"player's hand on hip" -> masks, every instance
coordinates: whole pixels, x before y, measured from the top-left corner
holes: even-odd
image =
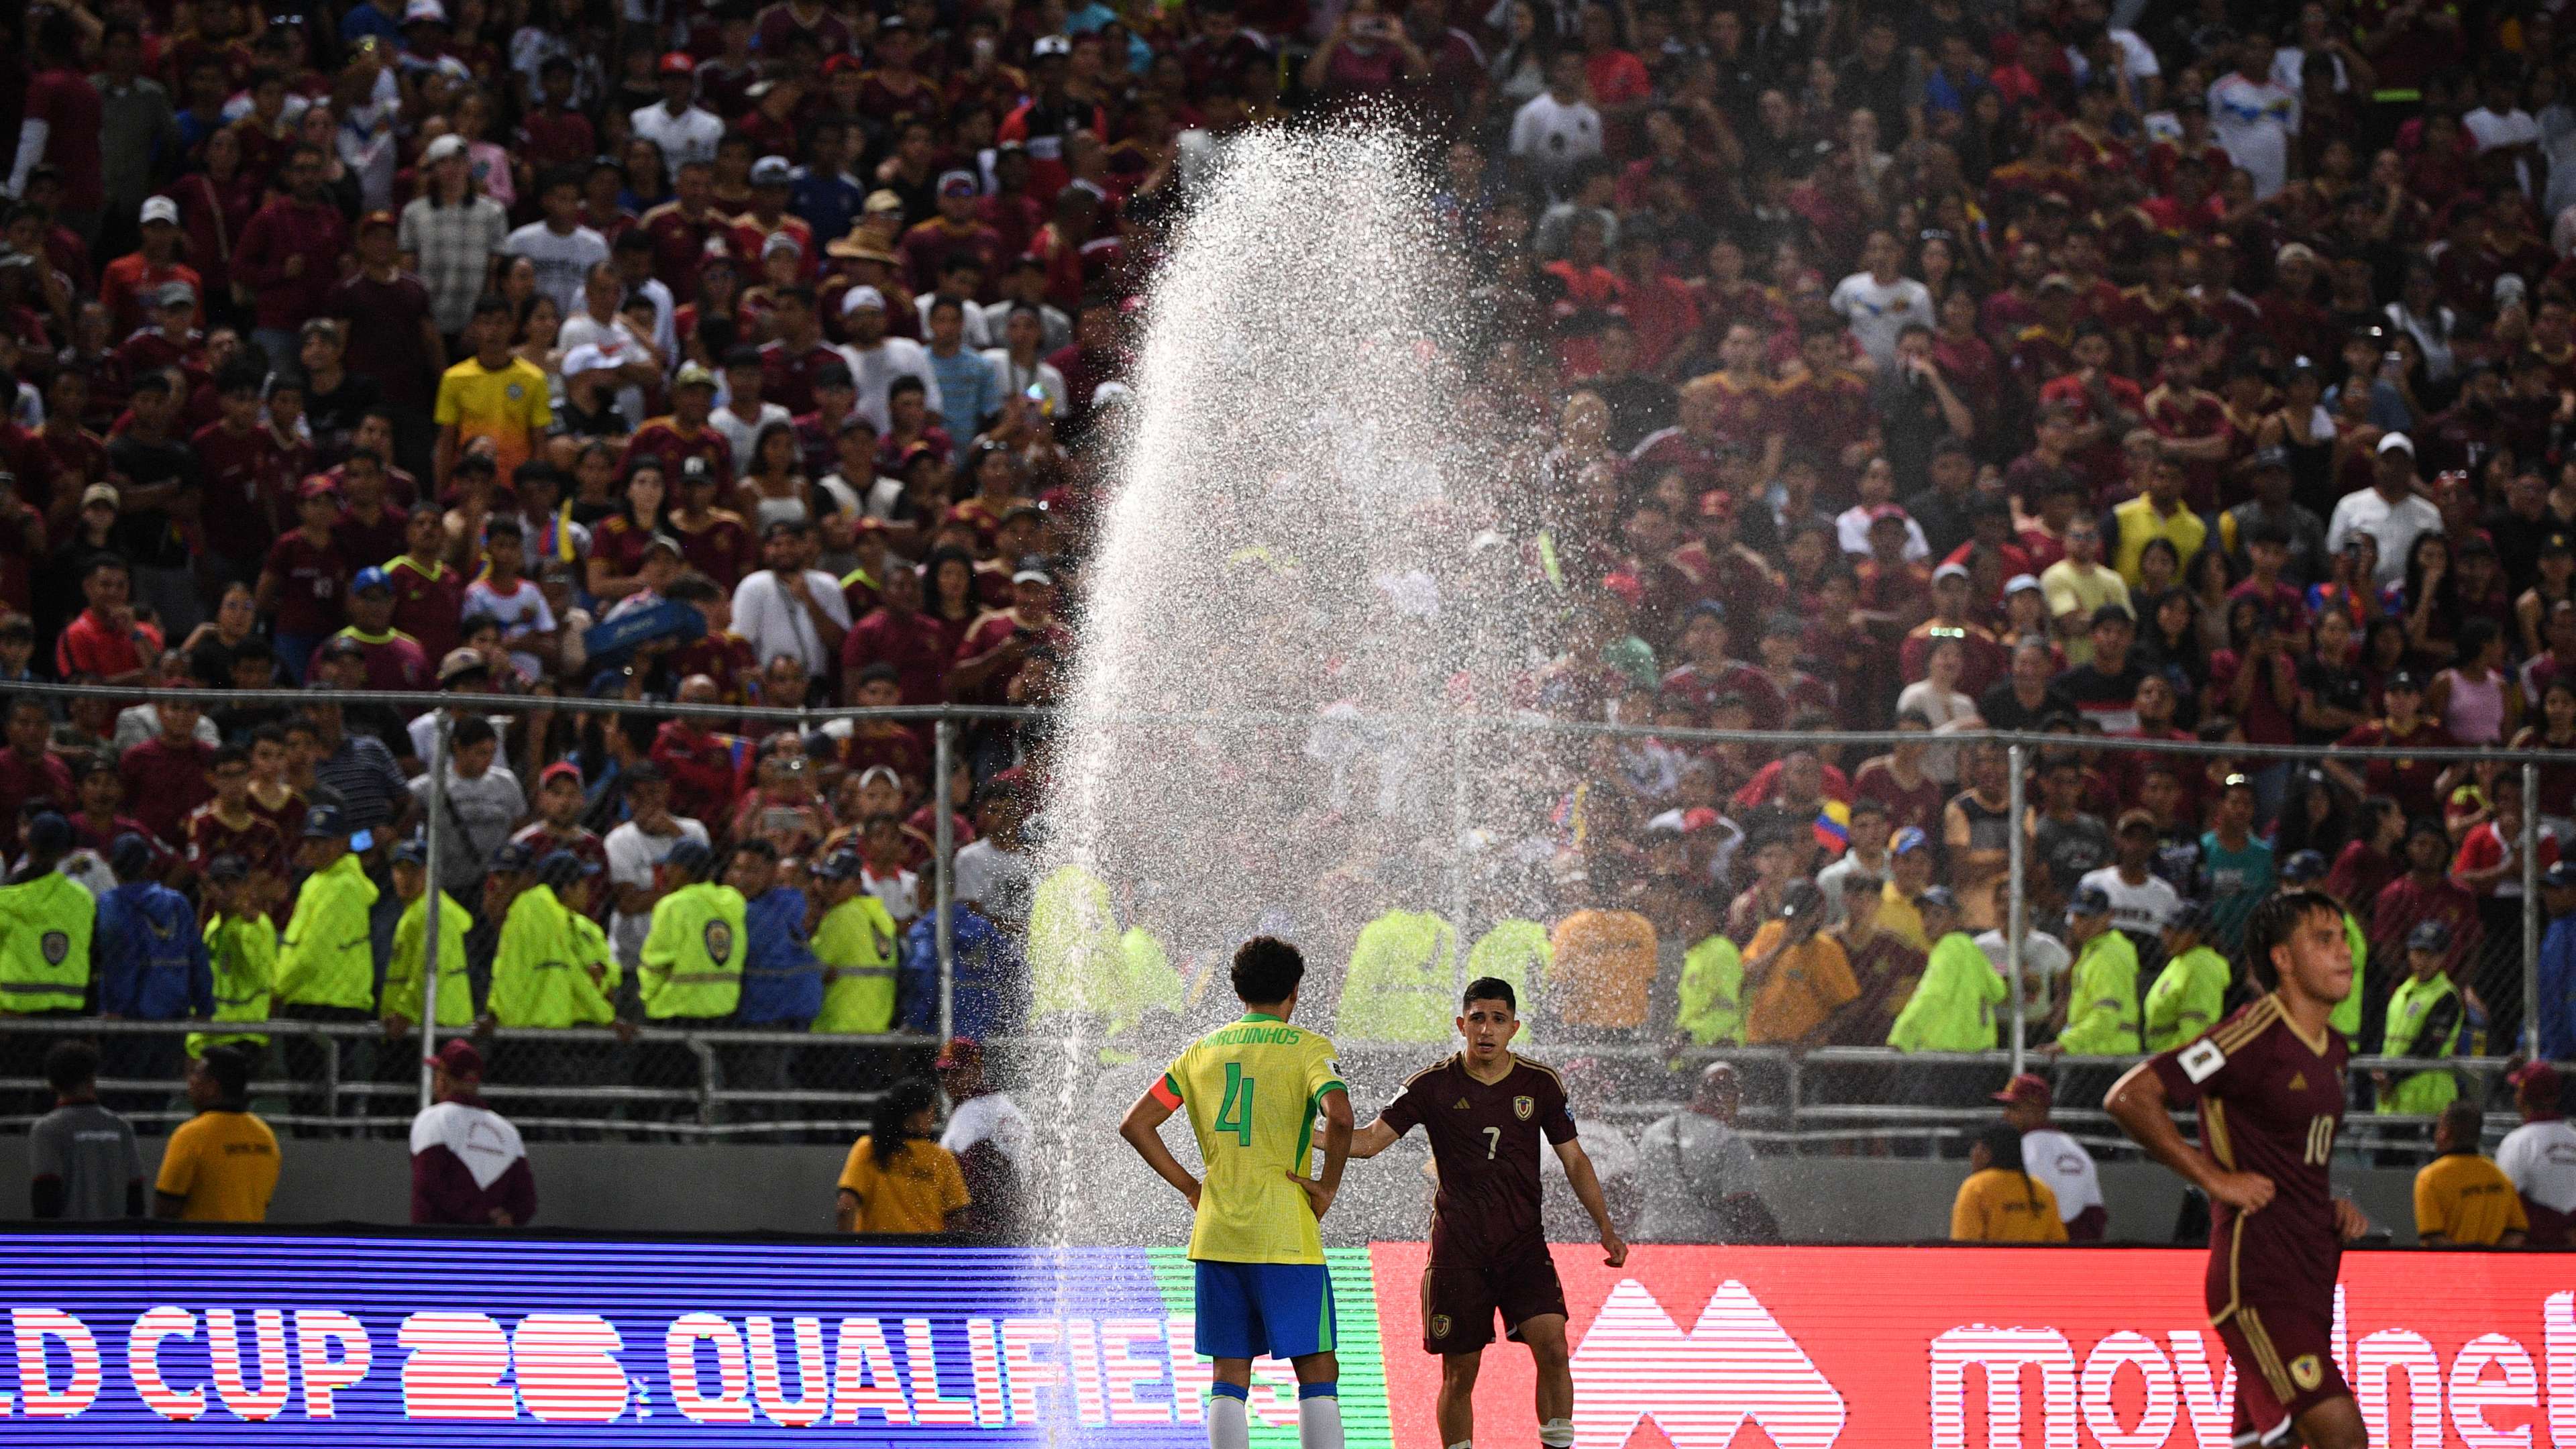
[[[1285,1174],[1291,1181],[1295,1182],[1306,1195],[1316,1218],[1320,1220],[1327,1214],[1336,1197],[1336,1190],[1325,1187],[1321,1182],[1292,1171]]]
[[[2213,1202],[2222,1203],[2246,1213],[2259,1211],[2272,1200],[2275,1194],[2275,1186],[2269,1178],[2257,1173],[2220,1173],[2209,1185],[2208,1192]]]
[[[2350,1243],[2371,1232],[2371,1224],[2365,1212],[2351,1199],[2337,1198],[2333,1200],[2335,1224],[2339,1241]]]
[[[1623,1266],[1628,1256],[1629,1247],[1614,1227],[1604,1227],[1599,1240],[1605,1253],[1605,1266],[1616,1268]]]

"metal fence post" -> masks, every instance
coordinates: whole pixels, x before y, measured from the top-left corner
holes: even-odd
[[[2025,843],[2022,823],[2025,806],[2025,746],[2016,742],[2008,747],[2008,810],[2010,818],[2008,841],[2008,890],[2006,918],[2002,925],[2006,947],[2006,963],[2011,1002],[2010,1072],[2017,1077],[2025,1070],[2027,1018],[2023,952],[2023,921],[2026,909]]]
[[[943,1046],[953,1035],[954,987],[954,952],[951,909],[953,881],[954,807],[952,783],[954,744],[954,723],[942,718],[934,729],[934,757],[935,845],[934,854],[935,910],[934,937],[938,969],[938,1037]]]
[[[444,783],[452,723],[444,710],[433,711],[433,745],[428,767],[429,793],[424,830],[426,888],[423,942],[424,952],[418,1076],[418,1109],[425,1112],[433,1105],[433,1071],[427,1060],[438,1046],[435,1040],[442,941],[440,929],[444,897],[440,869],[446,810]]]
[[[2536,763],[2527,761],[2521,767],[2522,794],[2521,851],[2523,988],[2523,1039],[2533,1060],[2541,1059],[2538,1031],[2540,989],[2538,960],[2541,937],[2541,912],[2537,858],[2539,803],[2539,771]],[[2487,1052],[2509,1054],[2510,1044],[2489,1042]]]

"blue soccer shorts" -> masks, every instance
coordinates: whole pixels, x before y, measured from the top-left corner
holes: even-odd
[[[1335,1350],[1335,1322],[1332,1290],[1327,1268],[1319,1264],[1276,1264],[1197,1260],[1195,1349],[1200,1355],[1216,1359],[1255,1359],[1265,1354],[1287,1360]]]

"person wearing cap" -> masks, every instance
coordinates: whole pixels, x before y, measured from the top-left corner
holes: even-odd
[[[425,1061],[431,1069],[433,1104],[414,1117],[409,1136],[411,1163],[410,1221],[417,1224],[512,1227],[528,1225],[537,1210],[536,1189],[519,1130],[480,1099],[484,1063],[476,1046],[462,1037],[451,1040]]]
[[[279,1176],[281,1155],[274,1131],[249,1110],[248,1096],[254,1065],[249,1053],[237,1045],[208,1046],[193,1062],[186,1080],[186,1095],[196,1114],[171,1134],[156,1175],[152,1216],[156,1218],[196,1222],[263,1222]]]
[[[882,902],[864,888],[864,864],[857,850],[845,847],[829,851],[809,866],[819,915],[810,946],[821,967],[823,998],[810,1030],[818,1034],[877,1034],[892,1031],[895,1020],[898,928]]]
[[[857,415],[865,417],[882,435],[892,429],[890,402],[892,385],[900,377],[918,378],[923,385],[923,405],[928,413],[943,414],[946,407],[926,349],[917,340],[888,335],[888,303],[884,293],[874,286],[856,285],[844,291],[840,305],[847,342],[840,348],[854,383]]]
[[[453,339],[468,331],[476,304],[491,285],[493,259],[511,231],[507,208],[477,185],[466,137],[452,133],[435,137],[421,153],[419,173],[421,192],[400,213],[395,240],[397,252],[427,291],[431,322],[443,339]],[[445,340],[429,358],[443,362],[448,350]]]
[[[2527,1061],[2507,1076],[2522,1123],[2504,1135],[2494,1159],[2514,1185],[2529,1226],[2528,1247],[2564,1249],[2576,1242],[2576,1125],[2570,1125],[2560,1113],[2562,1079],[2559,1069],[2547,1061]],[[2576,869],[2571,869],[2569,884],[2561,888],[2576,896]]]
[[[270,1016],[279,941],[278,931],[267,912],[253,863],[239,854],[217,853],[199,870],[198,885],[204,913],[202,936],[209,966],[214,1022],[265,1022]],[[235,1045],[246,1051],[255,1064],[265,1058],[268,1039],[263,1033],[191,1032],[183,1045],[188,1058],[198,1057],[211,1045]]]
[[[2120,814],[2113,833],[2114,863],[2084,873],[2075,883],[2077,888],[2099,888],[2111,899],[2114,925],[2129,936],[2144,956],[2156,946],[2165,929],[2185,903],[2175,888],[2152,871],[2163,839],[2153,814],[2142,809],[2131,809]]]
[[[108,262],[99,275],[99,299],[109,312],[112,336],[120,340],[148,325],[146,300],[156,300],[163,286],[175,281],[189,287],[192,300],[203,295],[205,285],[201,274],[179,257],[182,241],[177,204],[169,196],[155,195],[141,202],[139,216],[140,244],[137,250]],[[190,318],[191,327],[202,324],[201,310]]]
[[[211,967],[196,915],[185,897],[161,883],[158,853],[145,839],[129,834],[114,842],[108,859],[118,882],[98,903],[94,940],[99,1014],[110,1019],[161,1021],[210,1018],[214,1008]],[[112,1076],[165,1080],[179,1075],[179,1039],[172,1036],[119,1036],[109,1037],[106,1050]]]
[[[2445,964],[2452,944],[2450,928],[2436,919],[2418,923],[2405,939],[2408,975],[2391,992],[2385,1012],[2380,1054],[2395,1058],[2441,1060],[2455,1055],[2466,1005]],[[2441,1068],[2395,1076],[2382,1069],[2370,1073],[2379,1096],[2379,1113],[2424,1116],[2438,1114],[2459,1096],[2458,1080],[2452,1070]]]
[[[495,949],[486,1014],[498,1027],[548,1029],[610,1025],[615,1019],[614,984],[598,966],[573,925],[574,912],[564,899],[592,868],[569,851],[552,851],[534,861],[531,882],[508,903]],[[540,1080],[560,1075],[542,1068],[564,1066],[560,1053],[549,1047],[529,1048],[513,1079]]]
[[[1011,574],[1012,602],[1008,608],[992,611],[977,620],[960,643],[947,681],[953,698],[1006,703],[1010,684],[1028,663],[1033,650],[1051,648],[1058,659],[1071,657],[1074,641],[1070,630],[1056,612],[1057,588],[1055,577],[1041,569],[1023,568]]]
[[[272,636],[279,660],[291,681],[301,685],[312,656],[323,640],[344,626],[347,588],[353,572],[332,533],[342,514],[338,492],[326,479],[307,476],[296,488],[298,526],[276,537],[260,567],[255,594],[258,612],[272,622]]]
[[[1899,646],[1898,662],[1902,679],[1917,683],[1931,676],[1930,657],[1935,646],[1945,640],[1956,640],[1960,654],[1955,693],[1964,697],[1964,714],[1974,716],[1976,699],[2006,675],[2010,656],[1992,632],[1978,621],[1978,615],[1992,610],[1972,601],[1970,569],[1963,562],[1945,561],[1931,571],[1931,616],[1907,632]],[[1926,711],[1927,723],[1936,728],[1950,721]]]
[[[1903,1052],[1979,1052],[1993,1049],[1997,1041],[1996,1009],[2008,999],[2009,986],[1963,928],[1959,901],[1948,887],[1935,884],[1923,890],[1914,903],[1932,945],[1921,978],[1898,1011],[1885,1040],[1887,1045]]]
[[[759,268],[768,256],[778,253],[782,237],[795,260],[794,278],[799,282],[811,282],[817,271],[821,253],[811,223],[787,210],[795,180],[795,166],[784,156],[771,155],[758,158],[749,169],[750,205],[732,224],[731,239],[738,256],[747,268]]]
[[[2378,561],[2373,581],[2380,588],[2402,587],[2415,540],[2424,533],[2444,530],[2439,508],[2419,491],[2414,444],[2405,433],[2389,432],[2377,443],[2371,486],[2346,494],[2337,503],[2328,524],[2326,543],[2330,552],[2340,552],[2353,533],[2369,532],[2378,547]]]
[[[2233,952],[2255,907],[2273,892],[2276,871],[2273,847],[2253,832],[2258,803],[2253,779],[2243,773],[2229,773],[2221,783],[2220,794],[2210,812],[2211,826],[2199,839],[2206,884],[2204,895],[2212,944],[2224,951]]]
[[[1762,924],[1744,948],[1745,1038],[1748,1045],[1804,1045],[1821,1039],[1837,1014],[1862,994],[1840,943],[1821,931],[1826,921],[1823,894],[1810,880],[1793,879],[1782,888],[1773,918]]]
[[[1721,1061],[1709,1063],[1698,1073],[1688,1105],[1647,1126],[1639,1139],[1638,1156],[1653,1169],[1641,1175],[1643,1205],[1634,1238],[1638,1242],[1688,1244],[1777,1243],[1782,1235],[1775,1216],[1761,1195],[1763,1180],[1750,1146],[1735,1128],[1743,1089],[1734,1065]]]
[[[693,361],[682,364],[672,379],[669,397],[671,412],[645,421],[629,439],[619,469],[630,477],[641,460],[660,464],[670,502],[667,525],[679,537],[688,561],[726,584],[739,577],[752,540],[738,516],[716,505],[729,499],[739,464],[727,439],[711,425],[717,379],[707,368]]]
[[[673,51],[664,55],[656,65],[657,82],[663,95],[661,101],[629,113],[634,135],[653,141],[660,149],[674,185],[678,184],[683,166],[712,164],[727,128],[720,118],[695,104],[697,86],[696,63],[686,51]]]
[[[2226,994],[2233,976],[2227,959],[2203,942],[2204,914],[2196,903],[2183,903],[2165,917],[2159,943],[2166,960],[2149,989],[2144,1004],[2145,1042],[2148,1052],[2166,1052],[2191,1042],[2224,1016]]]
[[[408,840],[393,848],[388,872],[395,897],[404,904],[396,923],[381,992],[381,1019],[387,1039],[399,1041],[413,1034],[422,1017],[427,974],[428,918],[432,896],[428,886],[426,845],[421,840]],[[438,912],[437,1028],[461,1029],[472,1025],[475,1014],[466,940],[475,925],[471,914],[444,889],[435,893]]]
[[[2438,782],[2450,766],[2438,760],[2419,758],[2377,758],[2348,764],[2329,751],[2321,762],[2324,769],[2357,797],[2389,796],[2409,818],[2442,815]],[[2335,741],[2336,746],[2446,748],[2457,744],[2445,728],[2424,713],[2425,678],[2412,667],[2393,670],[2381,684],[2382,717],[2355,726]]]
[[[376,691],[411,692],[428,689],[431,679],[430,662],[421,642],[393,627],[395,603],[392,579],[383,567],[370,566],[358,570],[350,580],[346,615],[350,622],[330,638],[333,642],[344,640],[356,646],[365,668],[365,688]]]
[[[307,871],[281,940],[273,998],[278,1018],[333,1023],[374,1020],[376,972],[370,917],[380,892],[367,875],[339,805],[317,804],[306,812],[297,862]],[[325,1053],[335,1049],[330,1039],[299,1035],[285,1041],[286,1070],[300,1084],[319,1084],[325,1075]],[[353,1039],[338,1040],[342,1080],[358,1080]],[[298,1115],[323,1115],[322,1093],[309,1087],[296,1095]]]
[[[2068,1241],[2100,1242],[2107,1227],[2107,1211],[2095,1161],[2083,1145],[2051,1123],[2054,1092],[2046,1077],[2024,1072],[1991,1097],[2001,1105],[2002,1123],[2019,1134],[2023,1169],[2052,1189]]]
[[[476,303],[464,337],[471,354],[447,369],[440,381],[432,417],[438,428],[434,460],[434,481],[443,491],[467,445],[488,439],[493,449],[492,464],[497,476],[507,477],[536,453],[536,445],[551,425],[551,383],[543,372],[512,349],[515,313],[507,301],[493,294]]]
[[[2257,449],[2247,464],[2252,473],[2253,497],[2218,514],[2214,543],[2228,554],[2241,573],[2263,577],[2263,560],[2254,546],[2267,529],[2277,538],[2281,550],[2278,563],[2269,574],[2302,591],[2309,585],[2328,581],[2333,556],[2326,546],[2326,521],[2292,495],[2298,479],[2294,449],[2286,442]],[[2299,447],[2330,452],[2330,443],[2308,443]],[[2300,425],[2309,425],[2303,413]]]
[[[534,805],[536,817],[509,838],[539,857],[555,849],[569,850],[588,864],[606,867],[608,862],[602,838],[581,823],[590,799],[580,764],[566,758],[546,765],[539,773]]]
[[[2078,889],[2066,909],[2066,945],[2076,953],[2065,1006],[2065,1020],[2054,1042],[2041,1049],[2048,1054],[2133,1056],[2141,1048],[2137,949],[2124,934],[2113,928],[2110,898],[2098,889]]]
[[[739,891],[715,877],[715,859],[704,843],[693,838],[674,843],[654,872],[662,893],[652,906],[649,928],[639,951],[638,988],[646,1016],[654,1025],[683,1029],[716,1027],[729,1021],[740,1001],[746,939],[746,902]]]
[[[917,294],[931,294],[940,287],[952,262],[961,259],[975,263],[982,277],[999,281],[1007,254],[1002,234],[979,219],[982,186],[975,173],[952,169],[937,176],[935,213],[905,230],[897,246],[909,284]]]
[[[2483,1112],[2475,1102],[2451,1102],[2440,1113],[2434,1129],[2434,1159],[2417,1172],[2412,1188],[2419,1247],[2520,1247],[2526,1244],[2532,1226],[2513,1178],[2497,1162],[2482,1155]]]
[[[70,1017],[84,1015],[90,985],[98,903],[92,893],[59,868],[75,846],[71,825],[62,815],[48,811],[36,815],[23,829],[24,861],[0,888],[0,1011],[12,1017]],[[0,1034],[0,1065],[12,1076],[32,1076],[41,1061],[43,1037],[30,1033]]]

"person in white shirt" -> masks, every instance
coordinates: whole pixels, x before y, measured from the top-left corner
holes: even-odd
[[[2069,1241],[2100,1241],[2107,1225],[2107,1210],[2095,1163],[2081,1144],[2049,1123],[2054,1091],[2046,1078],[2028,1072],[2016,1077],[1993,1098],[2003,1104],[2003,1122],[2022,1133],[2023,1164],[2028,1174],[2047,1183],[2054,1193]]]
[[[504,255],[528,257],[535,268],[538,292],[555,300],[562,315],[569,320],[582,309],[586,282],[593,268],[611,259],[610,246],[599,232],[581,224],[581,172],[565,167],[545,176],[540,196],[545,218],[513,230],[503,242]],[[616,305],[613,297],[608,304],[613,317]]]
[[[2288,177],[2290,139],[2300,133],[2301,111],[2298,92],[2282,85],[2271,75],[2274,49],[2271,35],[2257,27],[2240,42],[2237,69],[2211,83],[2206,98],[2213,136],[2233,160],[2253,177],[2258,199],[2269,199],[2281,189]]]
[[[556,342],[564,357],[558,371],[566,378],[604,366],[615,375],[614,407],[632,429],[644,419],[645,389],[660,382],[662,357],[618,312],[626,290],[615,263],[604,259],[589,268],[583,282],[579,306],[565,317]],[[574,368],[575,354],[586,352],[581,369]]]
[[[1067,385],[1061,371],[1045,360],[1042,350],[1045,337],[1043,314],[1034,306],[1016,303],[991,309],[1002,314],[998,325],[1002,345],[986,349],[981,356],[994,372],[997,393],[1006,403],[1013,398],[1039,402],[1050,416],[1062,415],[1067,402]]]
[[[1832,309],[1845,320],[1853,337],[1877,365],[1883,386],[1894,386],[1899,375],[1896,363],[1898,337],[1908,323],[1919,323],[1928,329],[1938,326],[1931,295],[1924,283],[1902,276],[1902,250],[1892,229],[1874,227],[1867,235],[1861,253],[1862,270],[1843,278],[1828,299]]]
[[[887,305],[883,294],[869,285],[849,287],[842,302],[845,329],[851,341],[840,348],[850,369],[857,396],[856,411],[882,434],[890,427],[888,396],[895,377],[910,375],[923,380],[925,408],[936,414],[944,405],[926,349],[916,341],[887,335]]]
[[[662,58],[657,69],[664,98],[660,103],[631,112],[630,121],[635,135],[654,141],[661,148],[670,177],[676,182],[679,167],[688,162],[712,163],[725,130],[724,123],[713,114],[695,106],[695,63],[685,52],[673,51]]]
[[[2027,900],[2021,915],[2020,951],[2027,1013],[2037,1017],[2046,1017],[2050,1003],[2060,995],[2059,987],[2071,968],[2072,954],[2055,935],[2029,928]],[[1973,941],[1987,956],[1997,971],[2011,981],[2008,943],[2000,927],[1978,934]],[[1993,915],[1998,921],[2007,918],[2010,909],[2008,876],[1998,876],[1993,883]]]
[[[711,413],[707,424],[725,438],[732,450],[737,480],[752,470],[759,435],[774,423],[793,423],[787,408],[763,399],[765,376],[759,347],[739,343],[721,358],[725,398]]]
[[[1732,1065],[1715,1061],[1702,1070],[1691,1104],[1646,1127],[1638,1143],[1643,1209],[1637,1228],[1637,1241],[1680,1243],[1778,1242],[1779,1226],[1761,1196],[1762,1176],[1749,1146],[1734,1127],[1740,1104],[1740,1086]]]
[[[974,902],[987,917],[1013,931],[1025,926],[1032,895],[1031,860],[1021,830],[1027,804],[1015,782],[989,782],[978,789],[976,823],[982,836],[956,852],[954,868],[954,899]]]
[[[652,906],[658,898],[654,869],[682,839],[693,839],[703,846],[710,843],[706,827],[698,821],[670,813],[668,781],[658,765],[638,755],[619,766],[630,818],[612,829],[603,840],[608,878],[616,906],[609,921],[609,939],[619,961],[631,970],[637,963],[649,929]]]
[[[2326,541],[2329,552],[2340,552],[2355,533],[2370,533],[2379,553],[2373,580],[2383,588],[2403,583],[2412,545],[2421,534],[2445,527],[2438,508],[2416,490],[2414,445],[2405,433],[2389,432],[2377,444],[2373,487],[2355,491],[2339,500],[2329,522]]]
[[[2155,819],[2146,811],[2133,809],[2120,815],[2116,826],[2115,863],[2086,873],[2079,879],[2078,889],[2098,887],[2110,898],[2113,925],[2139,941],[2154,943],[2183,901],[2173,887],[2150,870],[2159,842]]]
[[[2498,1167],[2513,1181],[2530,1223],[2528,1244],[2533,1247],[2570,1247],[2570,1231],[2576,1220],[2576,1129],[2559,1115],[2560,1077],[2557,1068],[2546,1062],[2525,1063],[2510,1075],[2523,1123],[2504,1136],[2494,1156]]]
[[[733,627],[763,665],[782,655],[796,659],[811,677],[821,678],[838,656],[850,623],[846,598],[832,575],[810,567],[819,548],[815,526],[810,520],[781,520],[771,523],[764,533],[764,556],[769,566],[740,580],[732,597]]]
[[[2484,91],[2485,104],[2461,117],[2461,126],[2474,139],[2479,156],[2501,149],[2511,154],[2517,183],[2527,197],[2535,193],[2530,161],[2538,152],[2542,134],[2536,119],[2520,105],[2520,81],[2517,71],[2501,70],[2488,76]]]
[[[517,517],[499,516],[485,524],[487,572],[466,587],[460,618],[488,615],[500,624],[505,642],[530,646],[511,650],[509,658],[526,683],[544,677],[544,664],[534,649],[543,647],[558,626],[538,584],[521,573],[525,554],[524,531]]]
[[[1532,166],[1546,185],[1553,200],[1563,200],[1570,192],[1570,181],[1577,162],[1604,154],[1603,125],[1600,115],[1586,99],[1584,57],[1578,49],[1569,47],[1559,51],[1548,64],[1548,89],[1523,105],[1514,117],[1509,142],[1511,154]]]

